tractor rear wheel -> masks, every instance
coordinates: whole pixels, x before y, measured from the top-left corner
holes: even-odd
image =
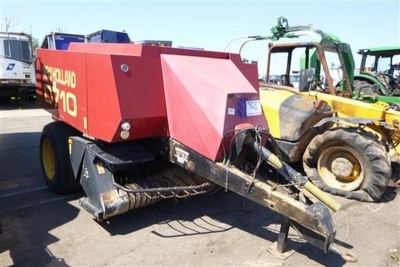
[[[329,130],[315,137],[308,146],[303,156],[303,167],[309,179],[318,187],[323,190],[332,194],[344,196],[350,199],[355,199],[363,201],[377,201],[385,191],[391,175],[391,167],[389,157],[383,145],[379,144],[375,137],[365,132],[362,133],[342,128]]]
[[[76,180],[73,174],[72,168],[69,157],[68,148],[68,139],[70,136],[79,135],[80,133],[60,120],[46,125],[43,129],[40,141],[40,162],[45,181],[50,191],[57,193],[69,193],[78,191],[80,188],[79,180]]]
[[[373,89],[373,84],[368,83],[367,81],[359,80],[355,80],[353,84],[354,90],[361,93],[365,95],[374,96],[379,95],[379,92],[375,92]]]

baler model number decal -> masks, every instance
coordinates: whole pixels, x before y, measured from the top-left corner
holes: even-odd
[[[257,116],[262,114],[262,112],[260,100],[253,100],[249,101],[246,101],[246,115],[249,116]]]
[[[249,100],[243,97],[242,97],[238,99],[237,106],[237,113],[239,117],[244,118],[244,117],[257,116],[261,115],[262,113],[261,103],[260,100]]]
[[[175,148],[175,152],[174,155],[176,159],[178,162],[179,163],[184,165],[187,161],[188,163],[189,154],[188,152],[183,150],[184,149],[179,148]]]
[[[62,85],[72,89],[76,87],[76,76],[75,72],[54,67],[48,66],[44,66],[43,80],[52,82],[51,84],[47,83],[45,85],[45,90],[44,95],[46,103],[56,106],[58,105],[60,101],[61,101],[64,112],[73,117],[77,117],[77,98],[75,94],[71,92],[58,88],[57,85]]]

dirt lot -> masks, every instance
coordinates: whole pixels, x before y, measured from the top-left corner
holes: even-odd
[[[399,266],[400,234],[400,199],[397,195],[400,190],[393,186],[388,188],[387,200],[380,203],[363,203],[335,197],[342,204],[342,208],[333,215],[337,232],[337,239],[341,248],[346,248],[356,253],[359,259],[357,263],[347,263],[335,254],[325,254],[320,250],[300,240],[294,231],[290,231],[290,239],[288,245],[289,252],[286,259],[270,254],[267,250],[277,238],[281,218],[278,214],[232,193],[221,191],[216,194],[199,196],[180,201],[166,201],[156,205],[122,215],[101,223],[95,222],[90,214],[80,208],[78,202],[83,193],[71,195],[55,195],[48,191],[41,177],[38,147],[41,128],[52,119],[47,113],[31,104],[0,104],[0,219],[4,233],[0,235],[0,266],[16,265],[21,266]]]

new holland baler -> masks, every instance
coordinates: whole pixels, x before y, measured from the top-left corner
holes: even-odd
[[[259,101],[257,71],[256,65],[242,63],[240,55],[227,53],[130,44],[106,44],[72,43],[67,51],[38,49],[36,62],[37,88],[37,103],[51,113],[55,121],[44,127],[40,141],[40,162],[46,182],[50,190],[59,193],[75,191],[82,187],[86,196],[80,199],[81,206],[100,221],[122,213],[148,205],[165,198],[181,198],[207,192],[218,186],[237,193],[281,214],[283,219],[277,247],[279,251],[283,252],[290,226],[297,230],[305,240],[327,252],[332,251],[341,255],[345,260],[354,261],[356,257],[350,252],[341,253],[334,245],[336,233],[328,207],[337,211],[339,205],[312,185],[306,178],[283,162],[274,153],[275,146]]]

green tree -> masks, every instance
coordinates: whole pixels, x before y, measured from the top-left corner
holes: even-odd
[[[33,51],[36,51],[37,47],[38,49],[39,43],[39,42],[37,38],[33,37],[32,36],[33,47]]]

